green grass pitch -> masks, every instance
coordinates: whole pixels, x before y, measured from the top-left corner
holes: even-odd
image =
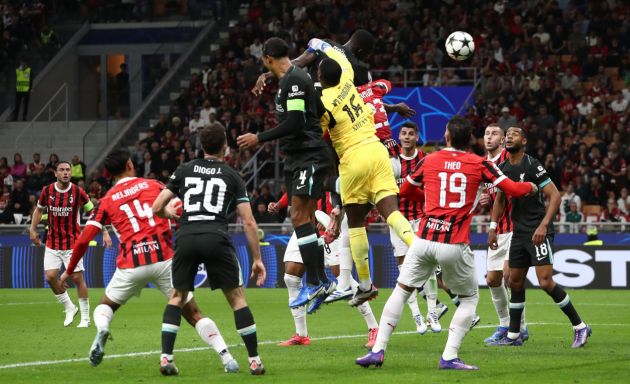
[[[77,329],[78,317],[72,326],[64,329],[62,307],[54,301],[51,291],[42,289],[22,290],[0,290],[0,383],[32,382],[95,383],[200,383],[207,382],[238,383],[250,382],[283,383],[505,383],[509,382],[548,383],[628,383],[630,363],[630,292],[621,290],[615,291],[574,290],[569,293],[582,318],[593,326],[593,335],[584,349],[571,350],[572,330],[568,321],[547,295],[538,290],[528,290],[527,318],[530,323],[531,339],[521,348],[486,348],[482,342],[494,329],[496,318],[487,290],[482,290],[478,312],[483,321],[465,339],[460,355],[464,361],[481,366],[479,372],[460,372],[438,371],[437,364],[447,336],[447,330],[454,306],[442,320],[443,333],[417,335],[407,307],[386,354],[382,369],[365,369],[354,365],[354,358],[365,354],[366,326],[357,311],[340,302],[325,306],[316,314],[308,317],[309,332],[313,340],[311,346],[279,347],[275,344],[293,334],[293,322],[287,306],[287,294],[285,289],[249,289],[247,296],[257,323],[260,354],[267,369],[265,377],[253,377],[248,373],[246,351],[235,331],[232,313],[220,292],[197,290],[196,297],[203,311],[215,320],[241,367],[239,374],[224,374],[218,356],[201,342],[193,328],[183,323],[176,344],[175,360],[181,372],[178,377],[161,377],[158,370],[159,360],[161,320],[165,300],[156,290],[144,289],[141,299],[133,298],[117,312],[111,330],[114,340],[108,342],[104,361],[97,369],[90,366],[86,358],[96,328]],[[372,307],[378,320],[383,306],[391,290],[383,289]],[[96,307],[103,289],[90,289],[91,307]],[[76,304],[76,290],[69,292]],[[426,313],[426,305],[421,302],[422,312]]]

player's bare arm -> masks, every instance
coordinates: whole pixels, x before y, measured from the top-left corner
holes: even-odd
[[[250,278],[256,277],[256,283],[258,286],[262,286],[266,278],[266,270],[262,260],[258,235],[258,228],[252,212],[250,202],[243,202],[238,204],[236,208],[237,214],[240,218],[242,222],[243,228],[247,241],[249,251],[253,258],[252,271]]]
[[[37,227],[41,221],[43,213],[42,208],[36,207],[32,215],[31,225],[29,229],[29,235],[31,240],[33,244],[37,246],[41,245],[41,241],[39,235],[37,231]]]
[[[403,102],[395,104],[389,104],[383,103],[383,105],[387,113],[398,113],[404,118],[410,118],[414,116],[416,112],[416,111]]]
[[[490,249],[495,250],[498,248],[498,240],[497,233],[496,229],[497,223],[503,212],[505,208],[505,194],[499,190],[496,195],[495,201],[492,207],[491,214],[491,222],[490,227],[488,233],[488,238],[487,243]]]
[[[179,216],[174,205],[168,203],[176,196],[173,192],[166,188],[160,192],[160,193],[154,202],[152,208],[153,214],[161,218],[177,220]]]
[[[549,204],[544,217],[540,224],[537,228],[532,237],[533,244],[537,246],[541,245],[545,240],[547,233],[547,229],[548,225],[553,225],[553,220],[559,208],[561,199],[559,191],[552,181],[543,187],[542,191],[549,200]]]
[[[90,243],[102,229],[98,226],[93,224],[88,223],[77,240],[75,242],[72,251],[72,255],[67,267],[59,279],[59,285],[67,289],[68,287],[66,281],[74,272],[75,268],[85,253]]]

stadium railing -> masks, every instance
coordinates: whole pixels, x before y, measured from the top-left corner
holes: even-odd
[[[476,84],[480,76],[481,69],[477,67],[439,67],[437,68],[415,69],[392,70],[388,69],[371,71],[373,79],[384,78],[389,79],[393,84],[405,87],[420,86],[448,86]],[[458,73],[457,78],[445,78],[445,73]],[[396,79],[400,76],[400,81]],[[430,77],[425,78],[425,75]]]

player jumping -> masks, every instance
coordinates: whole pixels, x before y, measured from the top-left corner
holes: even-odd
[[[458,351],[474,317],[478,300],[478,288],[473,253],[469,246],[469,228],[480,184],[484,182],[491,182],[515,196],[522,196],[537,190],[533,183],[516,183],[505,177],[494,164],[465,151],[469,145],[472,132],[470,122],[457,115],[448,122],[445,135],[447,147],[422,159],[412,174],[408,176],[401,189],[401,196],[417,200],[424,200],[424,215],[421,219],[416,237],[405,258],[396,287],[384,307],[379,328],[376,344],[368,354],[356,360],[356,364],[366,367],[371,365],[382,366],[384,359],[384,352],[392,333],[400,319],[403,307],[415,288],[422,286],[440,264],[444,282],[460,299],[460,305],[456,310],[449,327],[449,336],[439,364],[439,369],[476,370],[477,366],[467,365],[458,358]],[[424,187],[424,192],[418,190],[419,185]]]
[[[557,212],[560,202],[560,194],[544,168],[539,161],[525,153],[527,142],[527,132],[519,127],[510,127],[506,134],[506,149],[509,153],[509,158],[500,165],[501,170],[512,180],[529,181],[535,183],[542,192],[523,199],[511,199],[512,209],[511,214],[514,227],[509,252],[509,286],[511,291],[509,307],[509,329],[505,337],[487,344],[498,346],[519,346],[523,344],[524,336],[521,332],[521,318],[525,305],[525,277],[530,267],[534,266],[540,286],[554,301],[569,319],[574,329],[574,337],[572,348],[578,348],[585,345],[591,333],[591,328],[581,320],[568,295],[553,279],[553,253],[552,246],[554,235],[553,219]],[[504,211],[506,197],[504,192],[498,191],[492,211],[492,221],[496,222]],[[498,249],[498,241],[496,227],[489,230],[488,244],[491,249]],[[545,208],[544,197],[549,198],[549,206]]]

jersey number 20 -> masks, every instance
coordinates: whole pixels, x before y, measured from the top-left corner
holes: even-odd
[[[202,206],[206,212],[217,214],[223,209],[225,194],[227,186],[224,180],[216,177],[206,181],[198,177],[186,177],[184,186],[188,188],[184,195],[184,203],[183,207],[185,212],[192,213],[200,211]],[[195,197],[203,195],[202,200]],[[198,200],[194,202],[191,200]]]
[[[439,203],[441,207],[446,207],[446,198],[447,188],[450,193],[459,194],[459,201],[448,203],[449,208],[460,208],[464,206],[466,198],[466,187],[467,179],[465,174],[458,172],[454,173],[449,176],[447,172],[440,172],[438,175],[440,179],[440,198]]]

